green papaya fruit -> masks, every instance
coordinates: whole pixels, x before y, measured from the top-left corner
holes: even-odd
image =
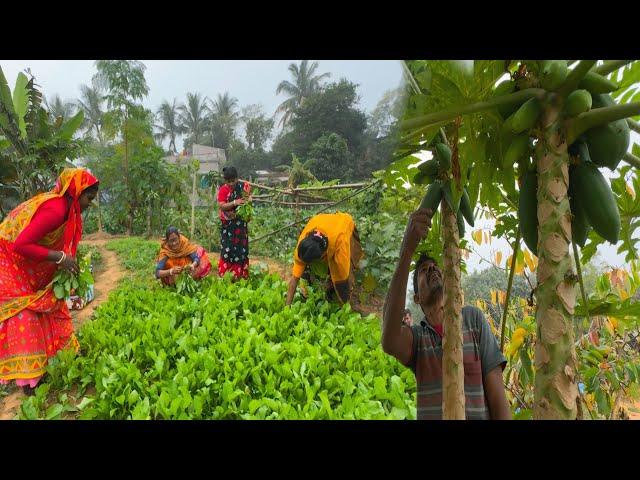
[[[584,89],[579,89],[570,93],[567,97],[565,105],[565,112],[567,116],[574,117],[591,109],[592,105],[592,96],[588,90]]]
[[[521,178],[521,182],[518,209],[518,218],[522,237],[529,250],[537,256],[538,231],[537,208],[537,176],[536,172],[530,171],[524,174]]]
[[[474,222],[473,211],[471,207],[468,192],[465,186],[462,196],[460,204],[460,208],[459,210],[462,214],[466,220],[468,224],[472,227],[474,226]]]
[[[509,80],[499,84],[495,89],[493,95],[494,97],[498,97],[507,95],[516,92],[516,84],[513,80]],[[520,106],[522,103],[521,99],[520,101],[504,104],[497,107],[497,110],[503,119],[505,119],[512,115]]]
[[[454,213],[457,213],[459,209],[460,203],[454,204],[452,190],[451,185],[451,181],[449,180],[444,182],[442,187],[443,195],[449,206]]]
[[[442,184],[436,181],[429,186],[422,200],[419,209],[430,209],[434,215],[440,203],[443,194],[442,189]]]
[[[451,168],[451,162],[452,152],[449,146],[443,143],[440,143],[435,145],[435,156],[439,162],[440,167],[441,171],[448,172]]]
[[[581,162],[585,162],[590,163],[592,162],[588,148],[588,147],[583,137],[581,137],[575,142],[569,146],[568,151],[571,156],[579,158]]]
[[[461,211],[458,211],[457,215],[456,216],[457,223],[459,235],[459,239],[463,238],[465,234],[465,230],[464,219]]]
[[[535,124],[541,112],[541,106],[540,101],[536,98],[531,98],[521,105],[519,109],[507,120],[509,127],[514,134],[522,133],[532,128]]]
[[[576,197],[574,184],[575,182],[575,178],[573,174],[574,167],[572,166],[569,171],[570,177],[569,196],[571,213],[573,217],[571,222],[572,240],[581,247],[584,247],[590,231],[592,227],[591,226],[582,207],[582,203],[580,199]]]
[[[530,145],[529,136],[526,132],[515,137],[507,148],[503,158],[503,168],[512,168],[514,164],[520,161],[528,153]]]
[[[544,89],[553,91],[560,87],[564,82],[568,74],[568,68],[566,60],[547,60],[542,64],[540,79],[541,85]]]
[[[430,179],[431,177],[421,171],[418,171],[413,177],[412,182],[413,184],[420,185],[425,185],[430,183]]]
[[[598,234],[613,244],[618,243],[621,225],[619,212],[615,198],[608,182],[594,163],[583,163],[574,167],[570,178],[575,198],[582,208],[589,223]]]
[[[619,88],[617,84],[609,80],[605,77],[594,72],[588,72],[579,83],[579,88],[588,90],[592,95],[599,94],[604,94],[615,91]]]
[[[584,137],[587,144],[592,161],[597,165],[601,167],[606,167],[613,171],[615,170],[628,149],[630,141],[630,129],[625,119],[621,119],[610,123],[592,128],[585,132]],[[616,103],[610,95],[604,94],[597,94],[593,96],[593,108],[602,108],[615,105]]]
[[[418,166],[418,170],[428,176],[434,176],[438,174],[439,168],[439,164],[438,160],[434,158],[423,163]]]

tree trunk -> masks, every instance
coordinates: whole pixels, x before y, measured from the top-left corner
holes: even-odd
[[[152,217],[153,213],[152,202],[149,202],[147,212],[147,229],[146,238],[151,238],[152,234]]]
[[[191,221],[190,236],[193,237],[195,229],[195,210],[197,198],[196,199],[197,194],[196,185],[197,171],[195,168],[193,174],[192,186],[191,217]]]
[[[129,216],[127,226],[127,235],[130,236],[132,235],[133,218],[133,209],[131,204],[130,195],[131,195],[129,182],[128,167],[128,147],[127,124],[127,119],[125,115],[124,130],[124,145],[125,149],[124,162],[124,169],[125,181],[127,196],[127,202],[129,206]]]
[[[459,235],[456,217],[444,198],[441,203],[444,250],[443,255],[444,287],[444,328],[443,351],[443,420],[465,420],[465,412],[463,348],[462,319],[463,295],[460,285],[460,266],[461,256],[459,246]]]
[[[101,215],[100,198],[99,192],[96,196],[97,211],[98,229],[98,233],[103,233],[102,219]]]
[[[537,334],[535,357],[535,396],[534,419],[575,419],[577,414],[577,403],[578,391],[575,378],[577,364],[574,344],[573,317],[576,298],[575,279],[569,249],[571,238],[571,216],[567,191],[569,180],[568,169],[569,161],[565,133],[562,129],[560,107],[552,101],[546,103],[542,119],[543,138],[539,139],[535,151],[538,179],[537,202],[539,263],[537,270],[538,285],[536,290],[537,308],[536,314]]]

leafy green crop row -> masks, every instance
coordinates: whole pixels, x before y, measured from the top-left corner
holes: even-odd
[[[322,301],[322,292],[311,291],[308,301],[294,303],[291,308],[284,308],[286,284],[276,276],[252,272],[251,279],[233,284],[229,279],[207,278],[193,297],[179,295],[175,290],[128,279],[98,310],[95,320],[85,324],[80,331],[81,355],[63,351],[49,364],[47,382],[39,389],[56,391],[67,402],[72,393],[81,402],[73,408],[63,404],[46,406],[42,400],[44,391],[23,403],[21,418],[57,417],[67,411],[79,410],[80,418],[119,419],[411,419],[415,418],[415,382],[413,374],[383,352],[380,347],[380,328],[375,316],[363,318],[346,306],[342,308]]]

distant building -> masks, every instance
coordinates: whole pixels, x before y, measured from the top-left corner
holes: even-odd
[[[196,159],[201,163],[197,174],[206,174],[214,171],[219,173],[226,162],[225,150],[223,149],[196,144],[193,144],[191,154],[184,152],[180,154],[164,157],[165,161],[172,164],[180,164],[187,165],[192,159]]]
[[[269,185],[274,185],[288,182],[289,177],[286,173],[282,172],[273,172],[265,170],[256,170],[255,182],[260,184]]]

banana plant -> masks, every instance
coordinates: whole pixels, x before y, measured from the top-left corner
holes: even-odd
[[[68,165],[70,160],[82,154],[83,142],[73,138],[83,120],[82,110],[65,122],[62,118],[51,119],[42,104],[42,94],[36,86],[33,77],[29,78],[22,72],[18,74],[12,93],[0,67],[0,166],[0,190],[12,199],[1,207],[12,206],[35,194],[49,189],[62,168]]]

